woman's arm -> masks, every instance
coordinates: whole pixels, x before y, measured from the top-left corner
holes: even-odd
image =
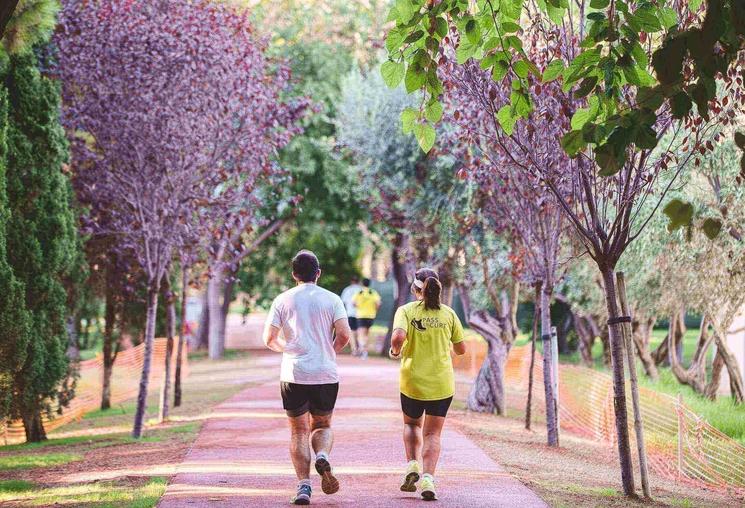
[[[467,341],[463,340],[461,341],[453,344],[453,351],[454,351],[456,355],[461,355],[465,354],[466,350],[466,342]]]
[[[400,328],[396,328],[393,332],[391,340],[391,352],[394,357],[400,355],[403,345],[407,338],[406,331]]]

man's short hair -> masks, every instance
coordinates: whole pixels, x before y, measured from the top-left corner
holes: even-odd
[[[306,250],[301,250],[292,258],[292,272],[297,279],[303,282],[315,282],[317,278],[320,266],[317,256],[312,251]]]
[[[363,286],[368,287],[370,286],[371,282],[369,278],[364,278],[362,282]]]
[[[355,283],[355,284],[359,282],[359,277],[355,275],[354,275],[350,277],[350,279],[351,283]]]

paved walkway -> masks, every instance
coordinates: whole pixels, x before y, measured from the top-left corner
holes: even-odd
[[[249,388],[216,407],[204,425],[193,447],[177,470],[159,504],[161,508],[214,506],[223,507],[264,507],[287,506],[296,483],[288,452],[289,432],[279,397],[278,381],[271,381],[260,386]],[[337,494],[326,496],[321,492],[319,477],[312,472],[313,490],[312,506],[397,507],[423,503],[418,494],[401,493],[398,489],[398,482],[405,464],[401,434],[397,364],[383,360],[363,361],[344,356],[340,363],[341,387],[333,424],[336,443],[330,458],[342,487]],[[546,507],[544,502],[492,460],[472,441],[446,424],[439,468],[436,476],[440,506],[459,507]],[[260,358],[262,364],[279,364],[279,355]]]

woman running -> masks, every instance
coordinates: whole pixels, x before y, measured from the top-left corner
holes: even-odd
[[[411,290],[417,300],[399,308],[395,313],[390,354],[392,358],[401,358],[400,379],[400,393],[404,425],[403,438],[408,464],[400,490],[413,493],[420,478],[420,461],[423,461],[423,477],[420,485],[422,498],[426,500],[436,500],[434,475],[440,452],[440,437],[442,428],[455,391],[454,375],[451,357],[451,345],[456,354],[461,355],[466,351],[462,325],[453,310],[440,302],[442,288],[438,275],[434,270],[423,268],[416,272]]]

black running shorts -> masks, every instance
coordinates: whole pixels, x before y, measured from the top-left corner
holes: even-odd
[[[423,401],[410,398],[402,393],[400,395],[401,401],[401,405],[403,413],[411,418],[416,419],[420,418],[423,413],[433,416],[446,417],[453,398],[452,396],[444,399]]]
[[[324,384],[315,384],[311,385],[282,382],[280,384],[283,406],[286,412],[287,416],[294,417],[303,415],[309,411],[312,415],[321,416],[330,415],[333,411],[337,397],[339,385],[338,383]]]
[[[356,317],[348,317],[348,321],[350,328],[352,331],[356,331],[358,328],[358,321]]]
[[[366,318],[356,318],[357,324],[359,328],[364,328],[368,329],[371,328],[374,322],[374,319]]]

